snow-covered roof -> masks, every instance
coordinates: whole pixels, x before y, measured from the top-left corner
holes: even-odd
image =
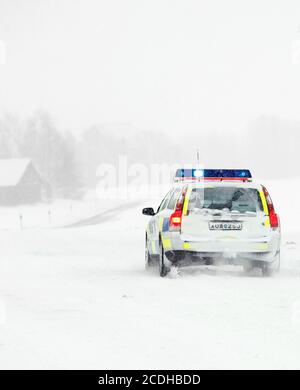
[[[0,187],[8,187],[17,185],[21,179],[31,161],[31,160],[27,158],[17,159],[12,158],[10,159],[0,159]]]

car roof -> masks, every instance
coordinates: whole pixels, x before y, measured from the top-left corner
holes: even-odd
[[[195,188],[210,188],[221,187],[225,188],[228,187],[244,188],[257,189],[259,192],[262,188],[262,185],[258,183],[247,181],[246,182],[234,180],[219,181],[215,180],[209,181],[211,180],[199,181],[191,180],[189,181],[185,181],[179,182],[174,184],[173,188],[181,188],[187,185],[188,187]]]

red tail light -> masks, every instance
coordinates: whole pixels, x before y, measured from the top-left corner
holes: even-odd
[[[273,228],[278,228],[280,224],[279,218],[278,214],[276,214],[272,200],[266,188],[264,187],[263,186],[263,191],[266,199],[269,213],[270,225]]]
[[[270,222],[270,226],[273,228],[278,228],[279,226],[279,218],[277,214],[273,212],[269,214]]]
[[[171,214],[169,222],[170,230],[176,230],[180,231],[181,227],[182,219],[183,206],[184,204],[187,187],[184,187],[180,196],[176,204],[175,211]]]
[[[182,214],[182,210],[178,210],[178,211],[173,212],[171,216],[170,217],[170,227],[173,228],[180,228],[181,226]]]

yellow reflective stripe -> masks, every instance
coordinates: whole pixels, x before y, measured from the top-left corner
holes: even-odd
[[[164,249],[171,249],[172,246],[171,239],[167,239],[162,237],[162,241]]]
[[[156,253],[156,247],[155,242],[153,239],[151,243],[152,248],[152,252],[153,254]]]
[[[268,244],[266,243],[262,243],[258,245],[258,249],[263,250],[267,250],[268,248]]]
[[[160,216],[158,225],[159,229],[159,233],[160,232],[162,231],[163,221],[163,219],[165,218],[161,217]]]
[[[263,191],[258,192],[260,193],[260,197],[262,202],[263,208],[263,210],[266,215],[265,225],[266,227],[270,227],[270,220],[268,214],[269,216],[269,212],[267,203],[266,198]]]
[[[263,210],[266,215],[270,214],[269,213],[266,199],[264,194],[263,191],[258,192],[260,193],[260,195],[263,207]]]
[[[183,209],[183,214],[184,216],[187,215],[189,200],[192,189],[193,188],[189,187],[186,193],[185,198]]]
[[[186,242],[184,242],[183,245],[183,249],[188,250],[186,249],[190,249],[190,244]]]

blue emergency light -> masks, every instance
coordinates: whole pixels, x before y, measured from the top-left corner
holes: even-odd
[[[186,179],[193,180],[199,179],[214,180],[235,180],[250,181],[252,177],[250,170],[246,169],[211,169],[191,168],[185,169],[187,168],[177,169],[175,176],[175,180],[188,180]]]

